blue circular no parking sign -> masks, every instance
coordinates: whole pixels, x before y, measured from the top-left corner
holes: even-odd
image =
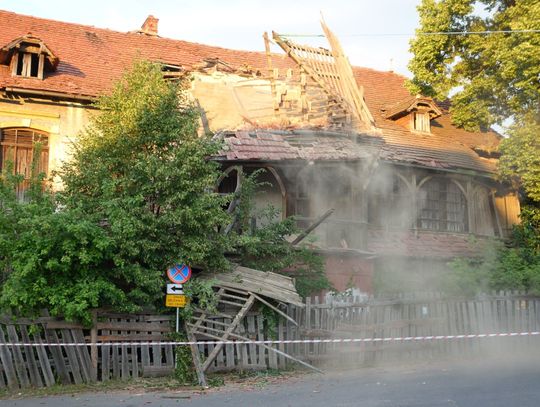
[[[167,276],[172,283],[177,284],[182,284],[188,281],[191,277],[192,272],[190,267],[184,264],[177,264],[167,270]]]

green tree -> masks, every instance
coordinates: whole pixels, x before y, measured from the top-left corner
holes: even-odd
[[[533,202],[540,203],[540,122],[536,122],[533,118],[526,117],[517,119],[516,123],[510,128],[509,134],[509,138],[503,140],[500,146],[501,157],[499,163],[499,170],[503,179],[511,182],[515,188],[523,187],[524,191]]]
[[[165,265],[181,262],[213,269],[227,266],[222,254],[224,241],[218,231],[219,227],[228,222],[228,216],[220,209],[225,199],[212,192],[219,173],[218,164],[208,159],[220,146],[209,138],[197,136],[198,113],[191,105],[183,88],[186,84],[163,81],[160,65],[141,61],[114,87],[110,95],[101,97],[96,105],[102,113],[92,119],[90,125],[77,141],[72,159],[59,172],[65,187],[59,199],[68,208],[77,208],[101,217],[106,227],[114,237],[118,252],[115,259],[116,266],[130,269],[136,274],[132,267],[162,272]]]
[[[540,35],[536,32],[518,32],[525,30],[540,30],[540,2],[534,0],[423,0],[419,7],[420,27],[411,43],[412,59],[408,67],[415,76],[409,84],[412,91],[444,100],[453,91],[451,110],[453,121],[458,125],[471,129],[486,128],[495,123],[502,124],[506,119],[528,117],[538,123],[540,108]],[[430,35],[429,33],[463,32],[498,31],[492,34],[452,35]]]
[[[53,313],[88,322],[90,308],[108,306],[130,311],[161,301],[165,270],[169,265],[180,262],[212,269],[224,269],[229,265],[224,256],[226,241],[218,230],[229,221],[227,215],[221,208],[225,199],[212,192],[219,173],[217,164],[207,159],[220,147],[208,138],[197,136],[198,117],[183,93],[182,85],[164,81],[159,65],[139,61],[112,90],[110,94],[99,99],[96,105],[100,111],[91,120],[87,130],[80,135],[74,148],[72,159],[59,172],[65,190],[55,195],[46,191],[37,193],[25,202],[18,201],[13,192],[17,177],[6,172],[2,178],[1,206],[5,209],[0,220],[0,245],[5,275],[1,298],[3,305],[26,314],[46,307]]]
[[[411,91],[443,100],[452,95],[450,113],[455,124],[471,130],[485,129],[494,124],[504,125],[509,122],[508,137],[501,142],[499,172],[503,181],[508,181],[516,188],[524,188],[526,205],[522,207],[521,224],[516,226],[507,246],[498,245],[484,252],[485,256],[480,259],[463,259],[454,263],[456,284],[459,290],[496,289],[526,289],[540,293],[540,258],[538,250],[540,217],[538,206],[540,202],[540,144],[537,139],[540,132],[540,34],[540,2],[532,0],[423,0],[419,7],[420,27],[411,43],[411,50],[414,55],[409,66],[415,77],[408,83]],[[461,32],[485,32],[466,35]]]

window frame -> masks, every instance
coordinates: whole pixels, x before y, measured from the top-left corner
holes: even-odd
[[[13,54],[12,61],[12,76],[24,78],[33,78],[42,80],[44,76],[44,55],[45,54],[27,51],[18,51]]]
[[[417,207],[417,220],[416,224],[418,229],[442,232],[461,233],[468,233],[469,229],[467,196],[458,183],[454,180],[441,177],[432,177],[425,182],[418,188]],[[430,216],[423,215],[429,212],[435,215]],[[437,184],[437,188],[427,189]],[[453,197],[458,199],[449,200],[449,197]]]

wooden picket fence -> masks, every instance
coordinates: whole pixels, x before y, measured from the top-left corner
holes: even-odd
[[[517,292],[498,292],[473,298],[450,298],[440,293],[423,293],[404,295],[392,298],[347,298],[329,303],[320,303],[316,298],[307,302],[304,315],[302,337],[311,339],[318,338],[346,339],[355,338],[390,338],[421,337],[540,331],[540,299]],[[351,344],[310,344],[303,347],[300,355],[304,360],[321,365],[337,365],[352,364],[358,366],[380,362],[412,361],[485,355],[518,352],[526,352],[540,344],[540,336],[521,336],[521,337],[430,339],[402,341],[379,341]]]
[[[154,343],[144,344],[139,343],[169,341],[173,326],[173,316],[142,313],[136,315],[96,312],[92,329],[45,315],[34,320],[0,316],[0,343],[28,343],[29,346],[0,346],[0,389],[50,386],[54,384],[83,383],[98,380],[124,379],[170,374],[174,368],[174,346]],[[540,298],[518,293],[501,292],[472,299],[448,298],[441,294],[419,294],[389,298],[344,298],[323,303],[316,298],[306,300],[306,307],[287,306],[286,311],[299,325],[282,318],[273,330],[260,312],[249,313],[237,329],[240,335],[255,340],[386,338],[540,331]],[[393,363],[408,360],[414,361],[495,353],[527,351],[540,345],[540,336],[500,338],[396,341],[353,343],[301,343],[272,345],[277,349],[312,364],[322,367],[330,365],[362,365],[383,362]],[[222,371],[271,368],[278,369],[286,367],[291,361],[265,347],[255,344],[226,344],[210,366],[208,371]],[[210,354],[215,345],[199,344],[199,351],[203,357]],[[74,342],[87,344],[83,346],[30,346],[42,344],[65,344]],[[229,323],[231,319],[219,318],[213,320],[217,325]]]
[[[540,298],[517,292],[499,292],[473,298],[451,298],[440,293],[419,293],[403,294],[392,297],[347,297],[328,302],[320,301],[318,297],[307,299],[305,308],[288,306],[286,313],[298,322],[298,327],[282,318],[273,335],[269,335],[261,314],[250,314],[240,326],[239,334],[254,340],[269,340],[383,338],[438,336],[540,331]],[[277,349],[319,367],[352,365],[361,366],[382,362],[422,361],[436,359],[477,356],[498,353],[525,352],[540,344],[540,335],[504,338],[423,340],[405,341],[380,341],[361,343],[301,343],[272,345]],[[226,345],[210,368],[211,371],[276,368],[284,368],[291,362],[257,344]],[[203,356],[211,352],[215,345],[199,345],[199,350]],[[217,324],[231,322],[226,319],[218,319]]]
[[[85,337],[88,343],[94,366],[96,366],[96,379],[104,381],[112,379],[125,379],[171,374],[174,368],[175,362],[173,345],[137,344],[141,342],[148,342],[171,341],[170,333],[173,332],[172,317],[168,315],[157,315],[150,313],[129,314],[109,313],[97,313],[95,323],[90,331],[90,335]],[[95,346],[100,343],[107,343],[107,345]]]
[[[28,343],[29,346],[18,347],[0,346],[0,388],[17,388],[50,386],[57,383],[67,384],[87,382],[91,380],[91,364],[90,355],[87,348],[83,347],[38,346],[30,346],[30,344],[38,345],[45,343],[53,343],[57,344],[79,342],[84,342],[84,337],[82,329],[69,323],[46,316],[35,320],[21,319],[14,320],[10,317],[0,317],[0,343]]]

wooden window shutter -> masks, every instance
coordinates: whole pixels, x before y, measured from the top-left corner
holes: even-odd
[[[41,143],[41,149],[37,171],[48,174],[49,149],[49,138],[47,134],[43,132],[27,128],[8,128],[0,130],[0,170],[4,169],[8,160],[13,163],[15,173],[24,176],[24,180],[20,186],[18,192],[22,194],[28,188],[32,171],[32,164],[35,151],[36,143]]]

